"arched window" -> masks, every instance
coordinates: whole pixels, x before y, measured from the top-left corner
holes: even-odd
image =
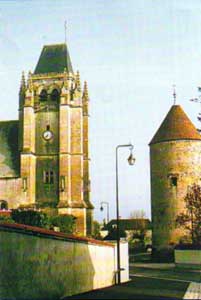
[[[40,94],[40,101],[47,101],[47,91],[43,89]]]
[[[8,205],[7,201],[3,200],[0,200],[0,209],[3,210],[7,210],[8,209]]]
[[[56,89],[54,89],[51,94],[51,100],[56,102],[57,101],[59,100],[59,95],[60,97],[59,91]]]

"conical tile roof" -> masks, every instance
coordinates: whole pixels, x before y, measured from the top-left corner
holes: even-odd
[[[158,130],[152,139],[149,145],[153,144],[167,141],[178,140],[201,140],[201,136],[198,132],[193,124],[183,110],[180,105],[173,105],[166,116]]]

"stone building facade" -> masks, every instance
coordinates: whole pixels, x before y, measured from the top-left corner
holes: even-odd
[[[12,121],[0,122],[0,204],[11,208],[39,209],[52,214],[71,214],[77,218],[77,233],[84,235],[91,234],[93,206],[90,201],[89,155],[88,150],[88,110],[89,98],[86,81],[82,92],[80,81],[79,72],[74,73],[66,44],[44,46],[34,73],[29,72],[27,83],[23,74],[19,96],[19,121]]]
[[[194,183],[201,184],[201,137],[196,129],[183,110],[180,105],[173,105],[156,133],[150,143],[150,155],[151,177],[151,197],[152,219],[152,242],[154,247],[158,249],[164,247],[177,243],[181,237],[186,233],[180,228],[176,228],[175,221],[177,215],[184,210],[184,199],[187,193],[188,187]]]

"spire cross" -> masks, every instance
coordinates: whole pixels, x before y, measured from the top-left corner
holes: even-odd
[[[64,26],[65,39],[65,43],[66,43],[67,37],[67,21],[65,19]]]
[[[174,105],[176,105],[176,85],[173,85],[173,93]]]

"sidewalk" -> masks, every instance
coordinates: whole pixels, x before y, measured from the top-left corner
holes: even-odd
[[[190,283],[190,284],[183,298],[184,299],[201,299],[201,283],[197,283],[194,282]]]
[[[171,284],[164,280],[149,278],[132,277],[131,281],[123,284],[97,290],[96,290],[82,294],[64,298],[62,299],[95,299],[99,300],[104,299],[123,299],[121,300],[128,299],[182,299],[188,287],[189,283],[187,282],[178,282],[172,281]]]
[[[132,262],[134,263],[129,263],[129,266],[132,267],[144,268],[157,269],[162,269],[162,270],[175,268],[175,264],[173,263],[144,263]]]

